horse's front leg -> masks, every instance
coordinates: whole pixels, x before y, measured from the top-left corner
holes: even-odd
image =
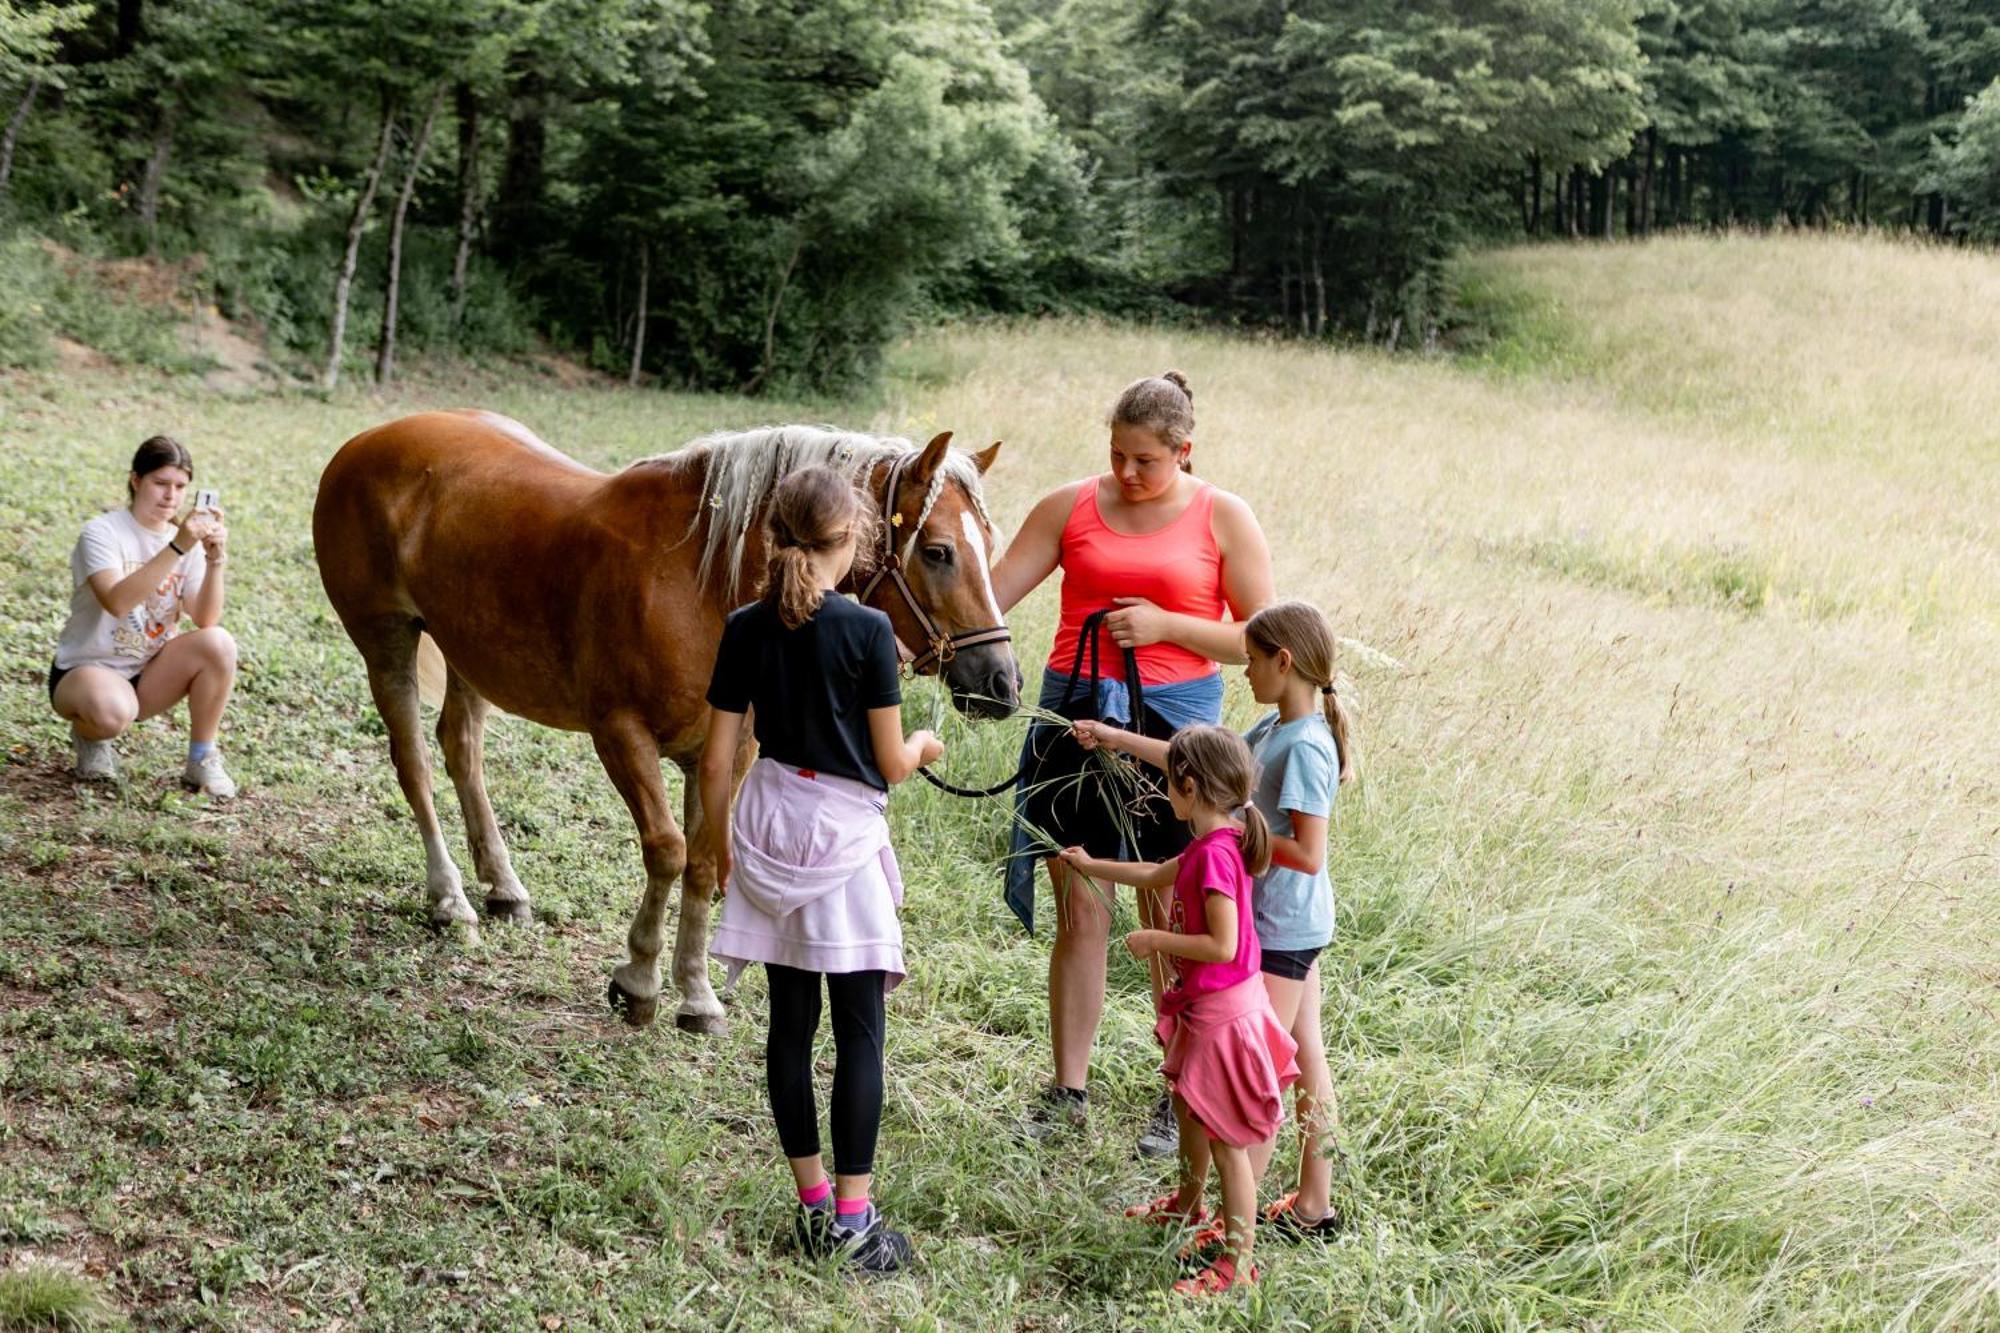
[[[671,815],[661,769],[658,743],[636,715],[621,714],[605,720],[591,731],[597,751],[610,779],[628,806],[638,830],[647,877],[646,889],[629,931],[627,960],[614,970],[609,988],[609,1003],[635,1026],[646,1026],[655,1018],[661,984],[659,957],[665,941],[665,914],[673,886],[687,864],[687,842]]]

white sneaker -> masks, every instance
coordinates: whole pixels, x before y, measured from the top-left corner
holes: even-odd
[[[181,780],[183,785],[217,800],[229,800],[237,794],[237,786],[224,769],[219,750],[212,749],[199,760],[191,758],[187,761]]]
[[[118,779],[118,768],[115,742],[110,740],[92,740],[85,738],[73,725],[72,736],[75,757],[74,774],[78,780],[112,782]]]

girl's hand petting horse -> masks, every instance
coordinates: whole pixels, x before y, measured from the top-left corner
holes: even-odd
[[[1127,934],[1125,941],[1127,948],[1136,959],[1145,960],[1150,958],[1158,952],[1158,935],[1162,932],[1146,929],[1138,929]]]

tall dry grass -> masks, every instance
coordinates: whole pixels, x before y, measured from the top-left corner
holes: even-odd
[[[1391,1234],[1491,1240],[1462,1289],[1439,1252],[1410,1256],[1404,1276],[1451,1292],[1423,1311],[1549,1316],[1527,1290],[1569,1291],[1560,1315],[1694,1327],[2000,1321],[1994,1016],[2000,709],[2000,260],[1861,238],[1729,238],[1509,252],[1479,259],[1466,278],[1508,321],[1483,357],[1430,364],[1213,337],[1073,325],[968,331],[904,353],[926,375],[882,419],[1009,441],[993,481],[1009,521],[1046,487],[1102,466],[1105,409],[1128,378],[1177,365],[1196,389],[1198,470],[1251,501],[1272,540],[1280,590],[1318,599],[1354,647],[1366,780],[1338,813],[1333,862],[1343,901],[1336,1041],[1348,1095],[1355,1208]],[[1033,652],[1050,618],[1048,593],[1016,617]],[[1505,1224],[1438,1229],[1439,1199]]]

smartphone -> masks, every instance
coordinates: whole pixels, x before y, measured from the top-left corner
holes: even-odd
[[[214,510],[218,501],[218,492],[213,489],[198,489],[195,494],[193,508],[198,511],[203,510]]]

